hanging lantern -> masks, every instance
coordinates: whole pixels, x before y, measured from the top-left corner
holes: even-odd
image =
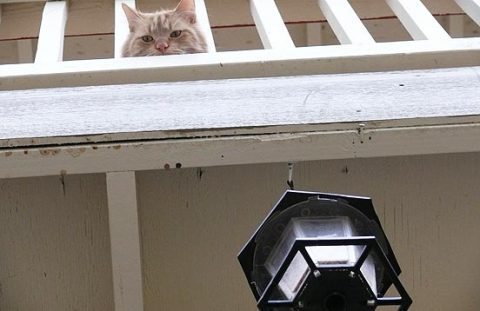
[[[240,253],[238,257],[256,300],[259,310],[357,311],[374,310],[380,306],[391,305],[398,306],[400,310],[407,310],[412,302],[397,276],[401,271],[369,198],[311,192],[287,191],[272,210]],[[393,297],[386,294],[392,286],[399,294]]]

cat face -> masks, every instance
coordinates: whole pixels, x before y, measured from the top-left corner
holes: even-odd
[[[124,4],[122,5],[129,23],[130,33],[123,47],[122,56],[126,57],[131,56],[146,56],[163,55],[182,54],[206,52],[207,49],[204,37],[197,25],[195,17],[195,11],[194,0],[182,0],[175,10],[165,10],[152,13],[143,13],[135,10]]]

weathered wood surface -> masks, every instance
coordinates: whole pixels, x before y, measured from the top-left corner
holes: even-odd
[[[265,133],[261,126],[286,126],[284,132],[292,131],[291,126],[318,124],[357,123],[368,121],[433,118],[446,118],[456,116],[480,115],[479,79],[480,67],[454,69],[343,75],[325,75],[279,78],[208,81],[92,87],[0,92],[0,146],[8,147],[57,144],[70,141],[61,137],[72,136],[70,143],[113,140],[102,136],[95,135],[114,134],[114,140],[125,141],[138,138],[140,132],[142,138],[190,137],[204,131],[209,135],[222,134],[216,130],[225,130],[224,134],[233,134],[238,129],[251,128],[246,133]],[[410,125],[424,125],[421,120],[415,123],[405,121]],[[448,119],[441,119],[440,124],[449,123]]]
[[[1,286],[0,311],[14,311],[47,310],[51,311],[78,310],[91,310],[114,311],[113,302],[112,275],[105,178],[103,174],[58,176],[39,178],[4,180],[0,178],[0,247],[2,251],[0,257],[0,280]]]
[[[2,106],[0,164],[0,178],[86,173],[147,170],[180,167],[206,167],[210,166],[352,158],[480,151],[480,113],[478,67],[420,72],[321,76],[250,80],[236,80],[124,86],[120,92],[118,87],[99,87],[51,90],[39,90],[0,93]]]

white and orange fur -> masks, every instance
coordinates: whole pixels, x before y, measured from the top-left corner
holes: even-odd
[[[169,10],[162,10],[151,13],[144,13],[131,8],[125,4],[121,4],[128,20],[130,32],[124,44],[122,51],[122,57],[141,56],[148,56],[182,54],[198,53],[207,52],[207,45],[204,36],[199,27],[196,21],[195,4],[194,0],[181,0],[175,9]]]

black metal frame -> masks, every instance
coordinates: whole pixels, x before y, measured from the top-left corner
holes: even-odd
[[[297,253],[300,252],[310,269],[310,274],[307,278],[313,278],[314,271],[322,272],[341,269],[353,272],[358,275],[362,275],[360,268],[373,250],[377,254],[380,261],[385,266],[385,270],[392,283],[399,293],[400,297],[376,297],[368,282],[365,282],[374,303],[372,307],[399,305],[399,311],[406,311],[411,306],[412,300],[401,283],[395,270],[374,236],[364,236],[362,237],[336,238],[325,239],[321,238],[297,239],[286,257],[284,261],[270,281],[262,295],[258,299],[258,306],[260,310],[266,310],[277,307],[289,307],[294,308],[298,307],[299,298],[298,295],[292,300],[272,300],[269,298],[281,280]],[[330,265],[327,267],[317,267],[306,250],[306,247],[317,246],[351,246],[365,246],[363,251],[358,260],[354,266],[338,265]],[[302,293],[301,289],[298,293]]]

